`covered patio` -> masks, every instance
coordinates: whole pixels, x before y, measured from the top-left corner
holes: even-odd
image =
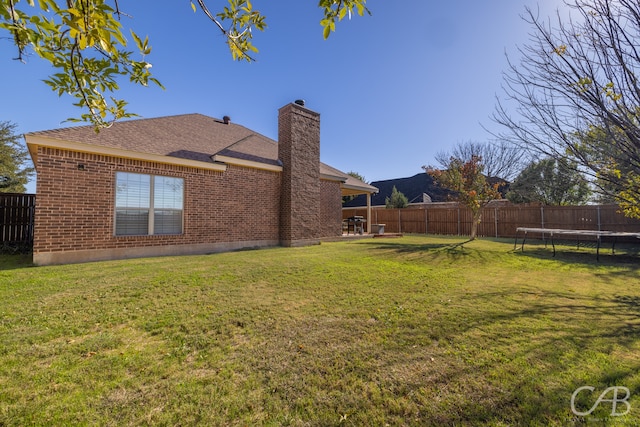
[[[366,196],[367,204],[367,218],[371,218],[371,196],[378,193],[379,189],[356,178],[342,172],[324,163],[321,163],[320,168],[320,177],[332,181],[339,181],[340,183],[341,196],[356,196],[364,194]],[[368,221],[365,221],[363,226],[367,229],[362,231],[367,234],[371,234],[372,230],[371,229],[372,224]]]
[[[366,195],[366,218],[364,218],[359,226],[364,228],[363,232],[367,234],[372,234],[372,222],[367,220],[372,217],[371,212],[371,198],[372,194],[376,194],[379,190],[377,188],[362,182],[352,177],[349,177],[346,182],[343,183],[341,187],[342,196],[357,196],[362,194]],[[354,234],[356,234],[359,220],[357,218],[353,220]],[[347,227],[347,234],[349,234],[349,230]]]

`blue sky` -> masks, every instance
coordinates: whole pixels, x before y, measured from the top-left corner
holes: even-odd
[[[368,5],[374,15],[341,22],[327,41],[322,39],[321,12],[315,0],[254,0],[253,5],[267,16],[267,31],[255,34],[255,43],[260,50],[257,63],[234,62],[216,28],[200,13],[194,14],[188,2],[160,2],[148,0],[119,0],[120,7],[133,17],[122,23],[151,38],[152,54],[147,58],[155,75],[167,89],[134,87],[123,81],[120,96],[128,100],[130,110],[145,118],[197,112],[219,118],[227,114],[233,121],[277,140],[277,109],[296,99],[305,99],[307,107],[321,113],[321,157],[323,161],[346,172],[355,170],[370,181],[411,176],[422,171],[421,165],[435,163],[434,155],[464,141],[488,141],[492,136],[483,128],[498,129],[490,118],[496,102],[494,97],[501,95],[502,73],[507,67],[506,54],[517,59],[517,46],[525,43],[532,28],[521,19],[525,5],[540,9],[542,15],[549,15],[562,5],[561,0],[456,0],[438,1],[416,0],[393,1],[369,0]],[[59,97],[40,81],[48,75],[50,69],[33,57],[25,64],[10,60],[16,53],[7,39],[0,39],[4,101],[0,107],[0,119],[15,122],[21,133],[73,125],[61,121],[81,114],[68,96]],[[226,2],[209,0],[208,4],[213,11]],[[27,190],[35,192],[35,184],[31,183]]]

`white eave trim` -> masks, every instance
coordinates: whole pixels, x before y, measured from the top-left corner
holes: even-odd
[[[379,190],[375,187],[366,185],[368,186],[365,187],[361,186],[351,185],[344,183],[341,188],[358,191],[362,191],[363,193],[376,194],[377,194]]]
[[[24,135],[35,165],[37,162],[37,146],[49,147],[93,154],[105,155],[120,158],[134,159],[164,164],[175,165],[218,171],[222,172],[226,171],[226,165],[181,158],[122,149],[68,141],[31,135]]]
[[[277,172],[282,172],[283,168],[282,166],[265,163],[258,162],[244,159],[239,159],[234,157],[219,155],[213,155],[211,159],[215,162],[238,166],[270,171]]]
[[[321,173],[320,176],[321,179],[323,179],[331,181],[337,181],[343,183],[347,182],[346,181],[346,178],[342,176],[334,175],[323,173]]]

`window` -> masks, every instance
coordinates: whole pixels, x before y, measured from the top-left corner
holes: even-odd
[[[154,215],[153,234],[182,234],[183,191],[183,180],[179,178],[175,178],[160,176],[155,176],[153,190],[153,209]]]
[[[183,195],[184,179],[122,172],[116,172],[116,195],[115,234],[119,236],[134,235],[181,234],[183,221]]]

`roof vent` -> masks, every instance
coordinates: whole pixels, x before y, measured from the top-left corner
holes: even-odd
[[[305,106],[305,100],[301,99],[297,99],[299,100],[295,100],[294,103],[300,106]]]
[[[223,118],[223,123],[228,125],[230,123],[231,119],[230,117],[225,115]]]

